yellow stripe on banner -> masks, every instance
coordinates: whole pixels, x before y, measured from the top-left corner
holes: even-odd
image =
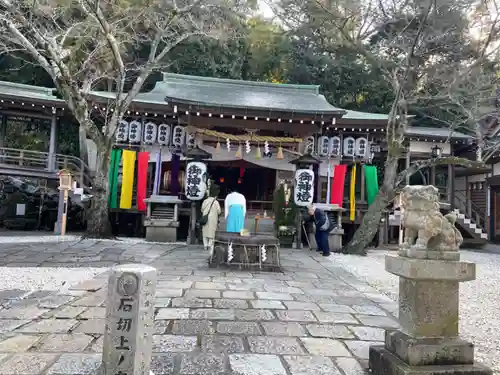
[[[350,192],[350,197],[349,195],[350,203],[350,210],[349,219],[354,222],[355,218],[356,198],[355,194],[356,180],[356,165],[354,164],[351,171]]]
[[[121,187],[120,206],[119,204],[120,209],[131,209],[132,205],[133,186],[134,180],[135,165],[136,157],[136,152],[129,150],[124,150],[122,156],[122,182]]]

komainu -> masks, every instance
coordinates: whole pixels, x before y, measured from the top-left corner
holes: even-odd
[[[452,213],[444,215],[440,212],[438,189],[431,185],[409,185],[402,189],[402,200],[401,204],[402,212],[402,225],[404,228],[404,235],[403,248],[410,248],[420,250],[443,251],[457,251],[463,242],[463,238],[460,232],[455,226],[456,214]]]

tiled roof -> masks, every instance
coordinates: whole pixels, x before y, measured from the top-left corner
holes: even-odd
[[[0,95],[8,97],[23,99],[29,99],[64,103],[64,100],[57,98],[54,94],[55,89],[51,88],[42,87],[22,84],[4,81],[0,81]]]
[[[169,73],[164,73],[163,80],[157,83],[153,90],[148,93],[141,94],[137,97],[138,101],[150,101],[173,100],[188,103],[210,106],[267,110],[290,111],[301,113],[336,114],[346,113],[343,109],[337,108],[328,103],[325,97],[319,93],[319,86],[282,84],[193,76]]]
[[[406,133],[406,135],[412,136],[423,137],[427,136],[430,137],[448,138],[450,135],[450,130],[447,128],[442,128],[420,127],[409,127]],[[453,131],[451,137],[455,139],[472,139],[472,137],[466,134],[457,131]]]

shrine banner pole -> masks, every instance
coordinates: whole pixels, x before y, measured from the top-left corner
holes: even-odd
[[[327,204],[331,203],[330,202],[331,184],[331,174],[332,168],[331,161],[332,160],[328,159],[327,182],[327,192],[325,202]]]

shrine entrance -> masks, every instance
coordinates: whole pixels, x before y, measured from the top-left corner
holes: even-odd
[[[220,187],[218,198],[223,199],[234,189],[243,194],[248,202],[272,202],[274,192],[276,185],[276,170],[258,166],[242,160],[229,162],[208,162],[208,174],[213,181]]]

